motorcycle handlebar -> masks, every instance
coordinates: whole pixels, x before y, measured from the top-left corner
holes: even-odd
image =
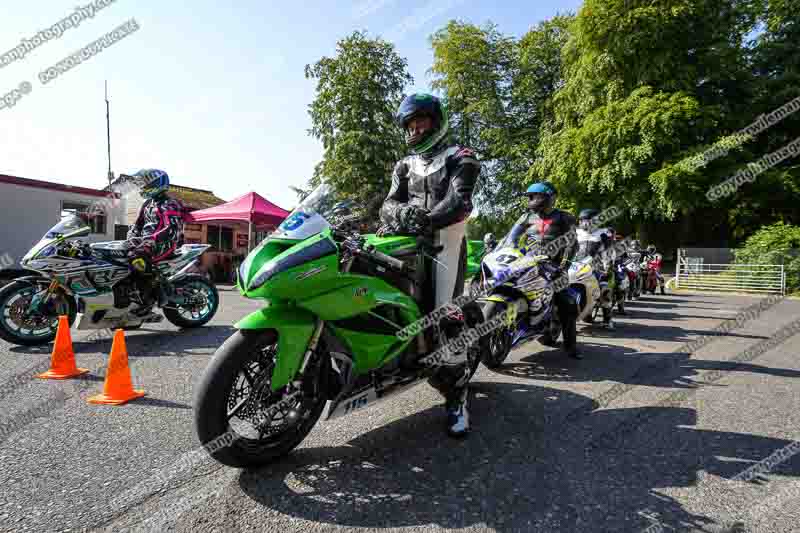
[[[399,271],[403,271],[405,268],[405,264],[403,261],[383,253],[373,249],[366,251],[366,254],[373,258],[378,262],[382,263],[386,266],[395,270]]]

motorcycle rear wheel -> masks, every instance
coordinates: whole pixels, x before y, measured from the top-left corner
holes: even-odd
[[[305,439],[319,419],[327,402],[327,375],[329,371],[330,359],[321,344],[308,365],[301,389],[290,391],[291,384],[276,391],[270,391],[271,374],[277,353],[277,333],[273,330],[238,330],[220,346],[209,364],[195,393],[194,406],[194,422],[196,434],[208,453],[217,461],[225,465],[237,468],[255,467],[271,463],[288,454]],[[238,390],[237,384],[247,389],[247,394],[240,398],[242,391]],[[272,416],[264,420],[264,411],[272,411]]]
[[[219,294],[215,285],[204,277],[198,275],[175,282],[175,288],[182,288],[183,290],[192,289],[196,292],[202,292],[203,301],[202,305],[170,307],[164,307],[163,312],[168,321],[181,328],[194,328],[203,326],[215,316],[219,305]]]

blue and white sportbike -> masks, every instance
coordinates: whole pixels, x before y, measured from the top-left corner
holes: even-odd
[[[488,350],[482,353],[481,359],[484,365],[493,369],[501,366],[512,349],[547,334],[556,341],[562,331],[553,300],[554,288],[554,273],[547,261],[547,256],[530,254],[526,256],[527,250],[518,248],[511,238],[511,231],[490,253],[483,258],[475,289],[486,321],[496,321],[502,313],[509,317],[504,324],[488,334]]]
[[[77,238],[91,233],[88,218],[82,214],[66,217],[48,231],[45,235],[22,259],[21,266],[38,274],[19,278],[0,289],[0,337],[13,344],[33,346],[47,343],[54,339],[60,314],[68,317],[70,326],[76,325],[76,330],[135,329],[145,323],[160,322],[165,316],[173,324],[182,328],[200,327],[212,319],[217,310],[219,301],[217,289],[207,278],[192,271],[210,245],[187,244],[154,265],[156,283],[165,289],[168,300],[162,314],[154,312],[157,302],[146,304],[132,279],[125,240],[88,244]]]

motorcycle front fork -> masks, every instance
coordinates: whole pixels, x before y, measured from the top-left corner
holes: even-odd
[[[36,313],[42,305],[46,305],[52,297],[59,285],[58,281],[53,279],[46,290],[38,293],[35,293],[32,298],[29,306],[25,313],[26,316]]]

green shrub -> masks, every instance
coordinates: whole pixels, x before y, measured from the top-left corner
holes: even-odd
[[[766,264],[784,264],[786,275],[786,285],[787,293],[800,288],[800,227],[779,222],[772,225],[762,227],[747,239],[742,248],[735,252],[735,263]]]

